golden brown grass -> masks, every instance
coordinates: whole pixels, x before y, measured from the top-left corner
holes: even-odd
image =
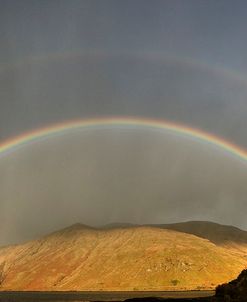
[[[136,226],[124,228],[94,229],[80,225],[76,225],[55,233],[38,240],[21,245],[0,249],[0,272],[1,290],[11,289],[16,290],[166,290],[209,289],[235,278],[241,270],[247,266],[247,257],[246,259],[247,246],[244,242],[224,241],[217,244],[195,235],[162,228],[147,226]]]

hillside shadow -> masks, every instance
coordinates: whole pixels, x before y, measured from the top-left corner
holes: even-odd
[[[181,232],[190,234],[206,239],[217,245],[220,245],[228,243],[247,244],[247,231],[245,231],[235,227],[226,225],[221,225],[216,223],[205,221],[190,221],[188,222],[177,223],[171,224],[161,224],[156,226],[164,229],[168,229]]]

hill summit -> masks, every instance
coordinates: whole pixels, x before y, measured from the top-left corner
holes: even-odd
[[[225,226],[208,222],[195,222],[165,225],[141,225],[114,224],[99,228],[94,228],[79,224],[74,225],[41,238],[24,244],[2,248],[0,250],[0,290],[172,290],[213,289],[218,284],[225,283],[236,277],[240,271],[247,267],[247,232],[229,226]]]

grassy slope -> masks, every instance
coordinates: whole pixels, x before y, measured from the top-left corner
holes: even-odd
[[[218,244],[191,234],[169,229],[147,226],[140,227],[136,226],[123,228],[119,227],[99,230],[90,228],[80,225],[76,225],[36,241],[0,250],[0,273],[1,289],[30,290],[124,290],[151,290],[213,288],[218,284],[226,282],[234,278],[241,270],[247,266],[247,260],[245,256],[247,250],[245,242],[236,242],[232,240],[222,241]]]

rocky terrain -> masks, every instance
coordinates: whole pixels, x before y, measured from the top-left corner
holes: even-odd
[[[118,225],[110,225],[100,229],[91,228],[83,225],[77,224],[34,241],[19,245],[0,248],[0,290],[135,290],[170,290],[213,289],[219,284],[225,283],[235,278],[241,270],[247,267],[247,232],[231,227],[205,222],[189,222],[180,224],[152,226]]]

